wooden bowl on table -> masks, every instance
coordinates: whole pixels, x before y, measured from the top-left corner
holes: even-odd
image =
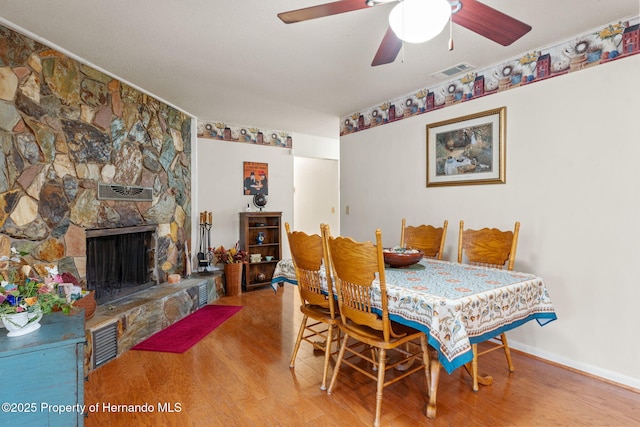
[[[392,268],[399,268],[408,267],[417,263],[423,258],[424,254],[421,250],[406,248],[384,248],[383,251],[384,262]]]

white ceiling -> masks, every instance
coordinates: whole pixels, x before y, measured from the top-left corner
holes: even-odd
[[[287,25],[277,18],[276,13],[326,3],[318,0],[0,0],[0,22],[46,40],[67,52],[172,104],[201,119],[328,137],[338,137],[340,117],[442,82],[429,75],[464,61],[482,69],[521,54],[569,39],[614,20],[639,15],[640,0],[482,0],[488,5],[531,25],[533,30],[506,48],[454,24],[455,51],[447,50],[448,30],[429,42],[417,45],[407,44],[394,63],[376,67],[369,66],[388,26],[387,17],[393,4]]]

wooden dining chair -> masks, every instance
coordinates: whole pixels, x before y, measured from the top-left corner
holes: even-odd
[[[467,264],[512,270],[514,265],[519,232],[520,222],[515,222],[514,231],[504,231],[494,228],[485,228],[478,230],[464,229],[464,221],[460,221],[460,226],[458,248],[458,262],[463,264],[463,259]],[[477,344],[472,344],[473,356],[470,373],[473,380],[473,390],[478,392],[478,383],[483,380],[478,375],[478,357],[485,354],[502,348],[506,357],[510,373],[515,370],[511,357],[506,334],[502,333],[493,339],[500,342],[479,353]],[[491,384],[490,376],[486,384]],[[470,367],[466,366],[468,372]]]
[[[400,246],[402,247],[418,249],[424,251],[424,258],[442,259],[448,221],[444,221],[443,227],[437,228],[431,225],[407,226],[405,218],[402,218],[402,225]]]
[[[297,354],[302,341],[310,343],[315,349],[324,352],[324,365],[321,389],[325,391],[333,344],[336,343],[336,353],[339,340],[339,327],[340,319],[337,309],[337,305],[332,291],[322,292],[322,264],[328,265],[322,237],[317,234],[311,235],[298,231],[291,231],[289,223],[284,223],[287,234],[301,302],[300,310],[303,315],[290,363],[290,367],[294,368]]]
[[[376,230],[376,244],[369,242],[357,242],[347,237],[331,237],[329,227],[325,225],[322,230],[328,249],[332,274],[338,298],[338,304],[342,321],[339,326],[343,334],[334,372],[327,393],[331,394],[335,389],[341,366],[345,364],[373,380],[377,381],[376,404],[374,426],[380,426],[381,408],[384,387],[394,383],[418,371],[423,371],[428,391],[430,389],[429,366],[429,351],[425,334],[418,330],[390,321],[387,305],[387,297],[381,231]],[[372,307],[372,293],[376,291],[372,283],[377,276],[379,280],[380,308]],[[386,376],[387,372],[397,367],[395,375]],[[388,357],[396,352],[400,357]]]

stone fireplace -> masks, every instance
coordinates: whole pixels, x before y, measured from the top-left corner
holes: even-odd
[[[83,287],[96,279],[89,277],[88,264],[108,270],[109,257],[88,259],[87,242],[105,229],[123,229],[133,227],[153,227],[153,250],[147,253],[149,260],[139,260],[141,264],[153,263],[146,279],[135,278],[130,280],[141,285],[147,282],[164,283],[171,274],[185,274],[184,248],[191,235],[191,117],[168,105],[116,79],[8,28],[0,25],[0,39],[4,41],[3,65],[0,69],[0,158],[0,256],[8,254],[12,246],[25,255],[28,262],[35,267],[55,264],[60,272],[71,273]],[[103,277],[103,281],[115,283],[107,293],[121,287],[114,277]]]
[[[185,244],[191,237],[191,150],[193,117],[123,82],[5,26],[0,25],[1,54],[0,79],[0,242],[0,256],[9,255],[14,247],[42,275],[46,266],[56,265],[60,273],[72,274],[83,287],[92,287],[100,281],[108,283],[107,293],[120,300],[98,306],[93,318],[86,320],[87,340],[85,363],[89,369],[109,359],[93,353],[103,349],[94,345],[94,336],[109,328],[115,342],[113,356],[120,354],[136,343],[197,309],[204,302],[214,300],[224,292],[219,277],[194,278],[173,284],[165,283],[170,275],[185,273]],[[115,271],[138,270],[111,255],[123,252],[123,248],[129,250],[125,262],[135,253],[147,256],[135,261],[145,277],[126,274],[116,278]],[[135,248],[112,230],[142,229],[138,242],[148,246]],[[119,240],[103,255],[92,255],[100,238]],[[130,294],[126,303],[122,298],[124,284],[147,287]]]
[[[97,303],[99,305],[117,300],[139,291],[158,284],[158,276],[156,272],[156,259],[155,255],[157,242],[156,225],[146,225],[144,226],[115,228],[111,229],[92,229],[86,231],[87,247],[87,289],[95,291]]]

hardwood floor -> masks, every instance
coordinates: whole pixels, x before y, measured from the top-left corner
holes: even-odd
[[[313,352],[310,345],[302,343],[294,370],[289,368],[289,360],[301,318],[297,288],[287,284],[276,293],[267,288],[217,300],[215,304],[244,305],[241,310],[184,354],[137,351],[130,351],[90,373],[85,389],[85,402],[92,410],[85,422],[86,426],[365,426],[372,424],[375,410],[375,384],[360,374],[343,366],[335,391],[330,396],[320,390],[323,362],[322,354]],[[429,420],[423,414],[427,402],[424,380],[419,374],[385,388],[382,407],[382,426],[441,425],[508,426],[624,426],[639,425],[640,393],[602,381],[550,364],[516,351],[512,351],[516,372],[509,374],[502,352],[494,352],[480,359],[480,371],[492,374],[495,382],[490,386],[481,386],[476,394],[471,389],[471,379],[462,368],[449,376],[442,370],[437,397],[437,419]],[[130,408],[114,405],[140,405]]]

